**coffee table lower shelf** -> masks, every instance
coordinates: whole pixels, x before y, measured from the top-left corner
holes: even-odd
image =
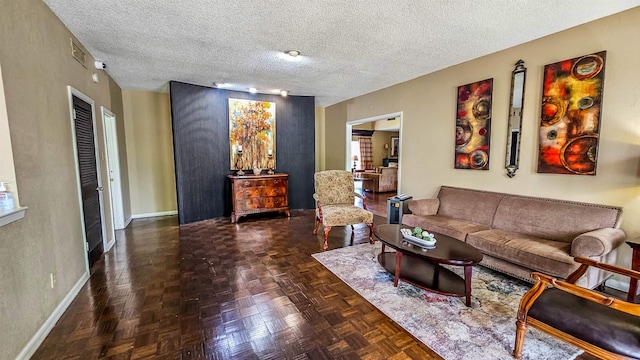
[[[434,292],[448,296],[463,297],[467,296],[465,279],[451,271],[436,264],[406,254],[401,256],[401,263],[399,279],[403,281],[428,291]],[[395,275],[396,269],[396,252],[383,252],[378,255],[378,261],[384,269],[390,273]]]

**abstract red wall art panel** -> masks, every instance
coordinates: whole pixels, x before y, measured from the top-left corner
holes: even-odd
[[[492,97],[492,88],[493,78],[457,87],[457,98],[456,127],[455,169],[465,169],[488,170],[489,165],[490,132]]]
[[[606,51],[592,54],[547,65],[544,68],[544,74],[539,137],[538,173],[595,175],[596,171],[605,67]]]

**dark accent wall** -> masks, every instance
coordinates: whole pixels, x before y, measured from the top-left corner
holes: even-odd
[[[289,173],[289,205],[291,209],[312,209],[314,205],[312,195],[314,191],[313,184],[313,177],[315,170],[315,97],[254,94],[206,87],[171,81],[170,90],[178,209],[179,223],[183,224],[231,215],[230,188],[227,175],[234,173],[230,169],[228,98],[247,99],[272,102],[276,103],[276,173]]]

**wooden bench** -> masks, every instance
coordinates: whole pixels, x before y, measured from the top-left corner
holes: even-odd
[[[520,359],[527,327],[531,326],[582,349],[587,352],[601,359],[640,359],[640,305],[613,298],[607,295],[574,285],[575,283],[587,270],[591,266],[635,279],[640,279],[640,272],[598,262],[582,257],[576,257],[575,261],[581,263],[580,267],[563,282],[550,276],[535,272],[530,275],[536,282],[530,290],[524,294],[518,310],[515,343],[513,356]]]

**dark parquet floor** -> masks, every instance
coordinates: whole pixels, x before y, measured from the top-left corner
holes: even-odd
[[[323,235],[312,236],[313,211],[293,211],[290,219],[278,214],[243,218],[235,225],[227,219],[210,220],[180,227],[175,217],[134,220],[126,230],[118,231],[116,245],[93,267],[91,277],[34,355],[35,359],[442,359],[370,304],[309,255],[322,251]],[[334,228],[330,234],[329,249],[351,245],[351,229]],[[367,194],[367,200],[373,213],[386,215],[386,198],[394,194]],[[367,242],[367,227],[359,224],[355,230],[354,244]],[[375,223],[384,223],[386,218],[375,216]]]

